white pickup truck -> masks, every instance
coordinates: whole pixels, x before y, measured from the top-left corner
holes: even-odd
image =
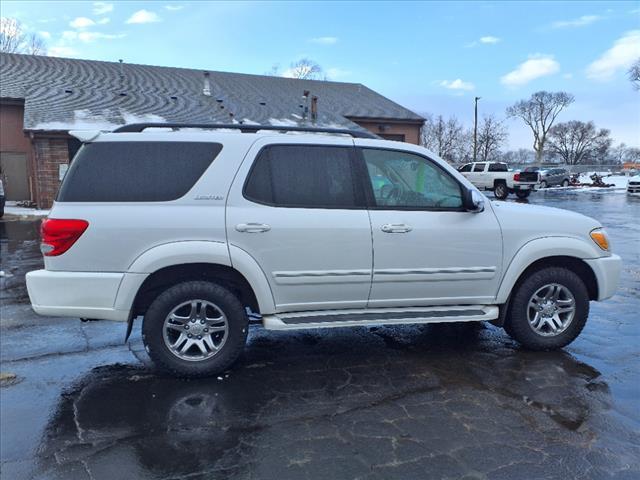
[[[482,190],[490,190],[494,192],[494,196],[499,199],[506,199],[509,193],[515,193],[517,197],[523,199],[528,197],[531,192],[539,188],[540,179],[538,172],[510,172],[506,163],[498,162],[475,162],[473,163],[468,163],[458,168],[459,172],[478,188]]]

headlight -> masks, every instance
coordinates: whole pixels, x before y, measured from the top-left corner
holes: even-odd
[[[609,250],[609,243],[606,231],[602,228],[596,228],[590,232],[590,236],[592,239],[602,250],[607,251]]]

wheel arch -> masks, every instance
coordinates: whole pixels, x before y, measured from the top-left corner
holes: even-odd
[[[585,242],[576,238],[564,237],[547,237],[529,242],[518,251],[509,265],[501,282],[496,299],[498,304],[503,304],[507,302],[511,294],[523,279],[533,271],[550,266],[564,267],[577,273],[584,282],[588,290],[590,300],[597,300],[599,291],[598,281],[595,273],[585,260],[598,257],[597,253]]]

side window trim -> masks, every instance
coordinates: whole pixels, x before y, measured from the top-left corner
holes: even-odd
[[[365,150],[382,150],[414,155],[433,165],[451,178],[458,185],[461,195],[463,195],[465,186],[456,177],[452,175],[436,162],[424,155],[413,151],[399,149],[395,148],[373,147],[361,146],[363,147],[356,147],[358,163],[359,165],[357,174],[362,180],[362,187],[364,190],[367,202],[367,209],[373,210],[410,211],[438,211],[467,212],[464,206],[458,207],[422,207],[380,206],[376,204],[373,188],[370,180],[365,158],[363,152]]]
[[[247,201],[257,204],[275,208],[321,209],[346,210],[367,210],[367,205],[366,194],[363,190],[361,183],[358,179],[360,173],[355,146],[351,145],[330,145],[318,143],[270,143],[261,147],[251,160],[251,165],[242,184],[242,197]],[[336,148],[349,149],[349,159],[354,179],[353,185],[355,206],[340,206],[330,205],[320,206],[298,205],[281,205],[274,203],[267,202],[251,197],[246,191],[250,178],[256,167],[258,160],[264,151],[272,147],[280,147],[278,146],[311,147]]]

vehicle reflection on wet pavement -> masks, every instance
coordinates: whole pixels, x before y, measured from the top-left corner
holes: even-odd
[[[614,299],[594,304],[585,331],[572,345],[558,352],[526,352],[498,328],[488,325],[443,325],[272,332],[252,327],[244,356],[234,368],[222,376],[190,382],[156,374],[150,368],[138,334],[129,345],[123,345],[124,324],[35,317],[29,309],[23,283],[24,272],[41,265],[36,237],[37,222],[0,222],[2,241],[2,370],[18,374],[18,383],[0,388],[2,472],[4,478],[173,478],[308,479],[465,478],[471,479],[560,478],[640,478],[640,227],[640,202],[623,194],[601,195],[542,192],[531,197],[530,202],[570,209],[596,217],[607,227],[615,251],[625,259],[621,285]]]

